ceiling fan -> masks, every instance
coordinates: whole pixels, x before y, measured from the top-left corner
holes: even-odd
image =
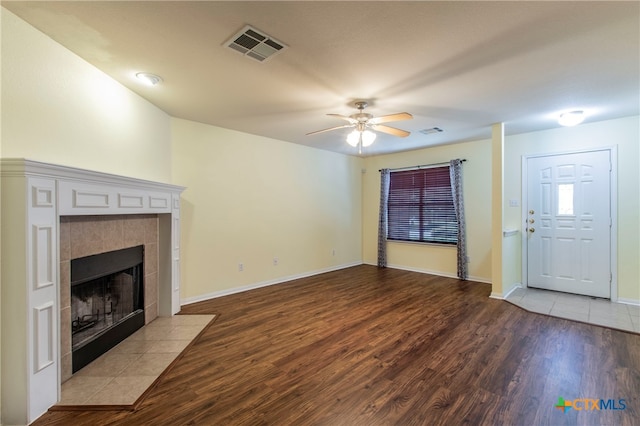
[[[346,124],[308,133],[306,135],[311,135],[339,129],[346,128],[354,128],[354,131],[349,134],[347,138],[347,142],[354,147],[359,146],[361,152],[362,146],[369,146],[376,139],[376,134],[370,130],[383,132],[394,136],[403,137],[409,136],[410,132],[381,124],[382,123],[412,119],[412,115],[406,112],[392,114],[376,117],[364,111],[368,104],[366,101],[356,101],[355,105],[359,112],[348,116],[337,114],[326,114],[330,116],[339,118],[348,122],[348,124]]]

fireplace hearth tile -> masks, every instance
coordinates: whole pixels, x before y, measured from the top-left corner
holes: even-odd
[[[149,343],[149,347],[146,353],[169,353],[178,354],[187,347],[191,340],[172,340],[170,341],[146,341]]]
[[[201,331],[202,327],[197,325],[183,325],[173,327],[167,336],[165,340],[191,340],[195,338],[198,334]]]
[[[155,376],[131,376],[127,377],[116,377],[107,385],[87,399],[85,403],[91,405],[120,405],[131,404],[131,401],[135,401],[155,380]]]
[[[80,370],[62,385],[62,393],[61,400],[54,409],[58,410],[71,409],[76,406],[105,405],[117,405],[132,406],[190,343],[196,335],[215,319],[215,315],[177,315],[170,317],[161,317],[148,324],[92,363]],[[176,335],[194,335],[190,339],[172,340],[166,339],[172,331]]]
[[[159,327],[149,327],[154,322],[137,331],[130,336],[129,336],[127,340],[168,340],[167,335],[171,332],[172,328],[171,326]]]
[[[152,345],[154,341],[146,340],[132,340],[126,339],[111,350],[110,352],[116,354],[142,354],[148,352]]]
[[[120,373],[119,377],[142,376],[151,376],[158,377],[171,363],[175,359],[176,355],[171,353],[144,353],[137,360],[132,363]]]
[[[159,317],[153,322],[153,326],[165,325],[169,324],[173,326],[204,326],[208,324],[212,319],[212,315],[177,315],[172,317]]]
[[[74,382],[68,381],[62,384],[62,397],[59,404],[70,405],[79,405],[86,404],[89,398],[95,394],[99,390],[104,388],[115,379],[112,377],[91,377],[87,376],[74,378]]]
[[[119,375],[126,367],[139,358],[142,354],[123,354],[107,352],[90,364],[75,373],[74,377],[76,376],[111,377]]]

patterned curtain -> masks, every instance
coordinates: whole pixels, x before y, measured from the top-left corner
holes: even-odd
[[[450,177],[452,193],[456,216],[458,230],[457,247],[457,274],[459,279],[463,280],[467,280],[467,262],[466,239],[466,231],[464,209],[462,183],[462,160],[456,159],[450,161]]]
[[[378,267],[387,267],[387,258],[386,243],[388,224],[387,206],[389,193],[390,177],[390,169],[383,169],[380,171],[381,175],[380,196],[379,223],[378,232],[378,262],[377,260]]]

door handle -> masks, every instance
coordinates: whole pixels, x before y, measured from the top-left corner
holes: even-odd
[[[528,227],[528,231],[531,233],[534,233],[535,232],[535,228],[531,227],[529,229]]]

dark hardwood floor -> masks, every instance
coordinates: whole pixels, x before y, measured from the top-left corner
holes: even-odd
[[[46,425],[378,425],[636,425],[640,424],[640,335],[529,313],[504,301],[489,299],[490,285],[371,266],[360,266],[182,307],[182,314],[217,313],[219,317],[163,376],[135,411],[98,411],[48,412],[33,424]],[[554,408],[560,396],[568,401],[579,398],[602,399],[622,409],[618,400],[624,399],[626,409],[576,410],[562,411]]]

